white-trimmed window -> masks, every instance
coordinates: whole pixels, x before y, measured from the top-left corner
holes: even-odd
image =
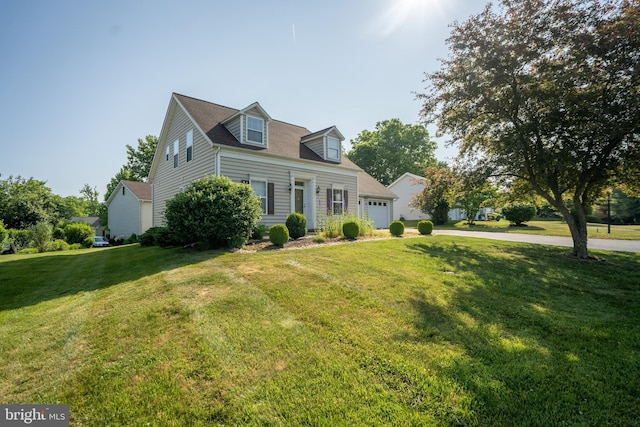
[[[170,148],[167,144],[165,152],[166,157],[166,161],[169,161],[170,155]]]
[[[173,167],[176,168],[178,167],[179,163],[179,140],[175,140],[173,144]]]
[[[339,139],[332,137],[327,137],[327,159],[334,160],[339,160],[340,158],[340,143]]]
[[[186,161],[189,162],[193,159],[193,131],[191,130],[187,132],[186,137]]]
[[[251,179],[251,185],[256,195],[260,200],[263,213],[267,213],[268,192],[267,181],[259,179]]]
[[[260,118],[251,116],[247,116],[247,141],[250,142],[260,144],[264,144],[264,134],[263,136],[264,128],[264,120]]]
[[[332,188],[332,210],[333,214],[337,215],[341,215],[344,211],[344,192],[342,188]]]

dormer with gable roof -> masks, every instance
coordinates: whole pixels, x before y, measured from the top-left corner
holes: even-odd
[[[246,144],[258,147],[268,148],[268,123],[272,120],[266,111],[262,108],[258,102],[254,103],[232,115],[221,122],[238,141],[242,144]]]
[[[302,137],[301,143],[304,144],[322,158],[327,161],[338,163],[342,163],[342,141],[344,141],[344,137],[335,125],[317,132]]]

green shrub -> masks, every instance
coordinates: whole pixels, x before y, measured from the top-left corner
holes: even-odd
[[[404,224],[400,221],[395,220],[391,223],[389,227],[389,230],[392,235],[397,237],[402,235],[404,232]]]
[[[8,235],[7,239],[10,244],[14,246],[17,251],[28,246],[31,239],[31,234],[29,230],[7,229]]]
[[[417,227],[420,234],[425,235],[429,235],[432,233],[434,226],[432,221],[428,220],[422,220],[418,222]]]
[[[30,239],[32,243],[32,247],[36,248],[40,252],[45,252],[49,250],[51,241],[52,233],[52,227],[49,223],[43,222],[39,222],[29,228],[30,234]]]
[[[125,244],[129,244],[138,243],[138,238],[136,234],[134,233],[133,232],[129,238],[125,240]]]
[[[184,191],[179,193],[166,203],[165,217],[167,226],[173,233],[178,242],[201,242],[214,247],[226,246],[231,247],[240,247],[248,241],[254,227],[260,219],[262,212],[261,204],[250,185],[233,183],[227,176],[210,176],[192,182]]]
[[[362,217],[354,214],[345,214],[341,215],[328,215],[324,217],[320,217],[317,222],[317,228],[319,232],[327,238],[334,238],[342,235],[342,228],[344,223],[350,221],[354,221],[358,223],[359,227],[359,236],[368,236],[373,235],[374,230],[375,230],[373,221],[368,219],[366,216]]]
[[[268,232],[268,228],[263,224],[257,224],[252,228],[252,233],[250,239],[255,240],[262,240],[267,233]]]
[[[65,240],[66,242],[66,238],[65,229],[64,231],[65,224],[61,225],[63,226],[57,226],[53,228],[52,237],[55,240]]]
[[[8,237],[8,233],[4,226],[4,224],[1,219],[0,222],[0,244],[4,242]]]
[[[64,234],[66,242],[70,244],[79,243],[84,244],[85,240],[91,238],[93,245],[93,238],[95,234],[95,230],[89,224],[82,222],[77,222],[68,224],[64,227]]]
[[[159,231],[162,227],[152,227],[147,229],[144,233],[139,236],[138,240],[141,246],[151,246],[156,245],[156,237]]]
[[[281,246],[285,244],[289,239],[289,233],[288,229],[285,224],[276,224],[269,229],[269,238],[272,243],[277,246]]]
[[[297,239],[306,235],[307,229],[307,223],[306,218],[303,214],[297,213],[292,213],[288,215],[285,224],[289,232],[289,236],[293,239]]]
[[[180,240],[176,238],[176,237],[172,230],[167,227],[158,227],[155,236],[155,244],[161,247],[165,248],[175,246],[177,246],[181,244]]]
[[[77,250],[81,248],[82,247],[81,244],[71,244],[70,246],[69,244],[69,249],[72,250]]]
[[[359,229],[359,225],[357,221],[350,220],[352,221],[348,221],[343,224],[342,229],[344,236],[349,239],[356,239],[359,235],[360,230]]]
[[[321,235],[317,235],[313,237],[312,240],[315,243],[324,243],[326,240],[327,239],[323,236]]]
[[[520,225],[531,220],[535,217],[537,210],[535,206],[529,205],[509,205],[511,206],[506,206],[502,209],[502,213],[505,218],[516,225]]]
[[[87,237],[81,242],[81,246],[84,248],[91,248],[95,242],[94,237],[95,236],[90,236],[92,237]]]
[[[50,249],[50,250],[55,251],[65,251],[70,250],[70,246],[67,242],[62,239],[56,239],[51,242]]]
[[[19,254],[35,254],[39,252],[38,248],[32,247],[27,247],[29,248],[24,248],[19,250],[18,253]]]

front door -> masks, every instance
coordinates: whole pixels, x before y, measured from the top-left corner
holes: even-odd
[[[299,188],[295,188],[295,212],[297,213],[304,214],[305,203],[304,200],[304,189]]]

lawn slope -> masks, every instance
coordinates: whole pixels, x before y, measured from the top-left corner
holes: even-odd
[[[70,403],[73,425],[559,425],[634,425],[640,405],[640,255],[592,251],[605,260],[585,263],[565,258],[562,248],[439,236],[346,244],[308,249],[252,253],[198,252],[129,246],[69,253],[0,257],[0,394],[4,403]]]

